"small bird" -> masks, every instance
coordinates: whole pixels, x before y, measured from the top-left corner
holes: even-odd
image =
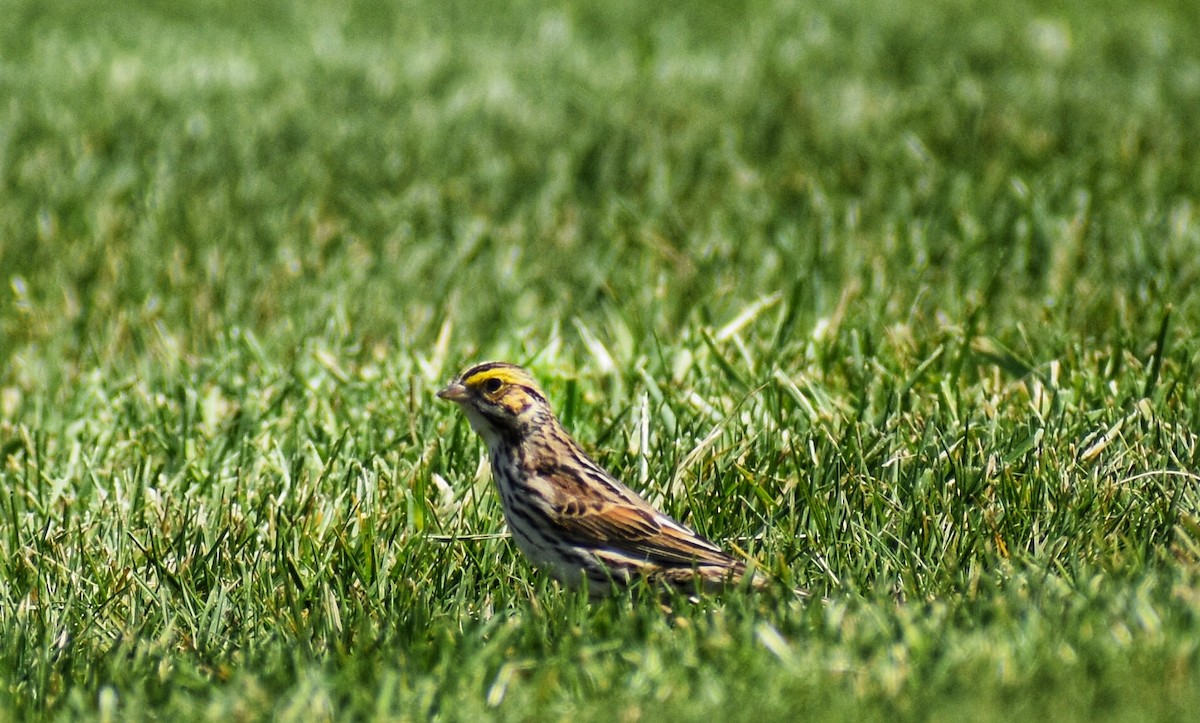
[[[571,587],[587,582],[589,594],[596,597],[644,580],[686,593],[715,591],[739,582],[747,575],[746,565],[686,526],[659,511],[596,464],[560,424],[534,378],[525,369],[505,362],[486,362],[469,368],[436,395],[460,405],[472,428],[486,443],[505,518],[517,545],[530,561]],[[761,588],[767,580],[756,573],[748,584]]]

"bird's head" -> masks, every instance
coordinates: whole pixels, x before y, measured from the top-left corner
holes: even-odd
[[[440,398],[455,402],[462,408],[474,430],[492,447],[501,440],[523,437],[531,422],[553,416],[544,394],[528,371],[518,366],[503,362],[487,362],[470,367],[436,395]]]

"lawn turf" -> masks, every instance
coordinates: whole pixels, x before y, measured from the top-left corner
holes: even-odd
[[[750,720],[1180,720],[1200,710],[1200,341],[1200,19],[1190,2],[1009,3],[879,1],[648,6],[644,3],[110,2],[0,0],[0,681],[0,718],[232,720],[407,719]],[[527,567],[507,538],[480,446],[456,410],[431,396],[462,365],[489,357],[529,364],[572,431],[607,467],[698,531],[754,556],[778,587],[663,609],[645,596],[590,603]],[[787,592],[796,584],[827,599],[802,603]]]

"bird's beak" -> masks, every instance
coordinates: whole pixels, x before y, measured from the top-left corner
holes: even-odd
[[[436,396],[439,398],[460,403],[464,401],[468,398],[468,390],[462,383],[454,382],[437,392]]]

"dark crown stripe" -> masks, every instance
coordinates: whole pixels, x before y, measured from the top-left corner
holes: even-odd
[[[486,362],[475,366],[462,373],[461,378],[464,381],[479,374],[498,369],[512,369],[519,368],[514,365],[506,362]]]

